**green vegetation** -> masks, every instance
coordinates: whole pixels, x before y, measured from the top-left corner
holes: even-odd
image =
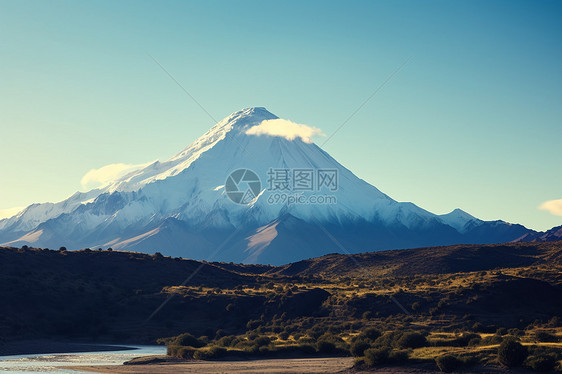
[[[170,345],[181,346],[185,346],[190,347],[197,348],[205,346],[205,342],[199,339],[188,333],[184,333],[174,338],[170,343]]]
[[[368,342],[364,340],[360,340],[353,342],[350,346],[350,354],[355,357],[360,357],[364,356],[364,352],[371,347],[371,343]]]
[[[385,330],[380,327],[367,327],[357,331],[350,330],[347,326],[332,326],[316,325],[308,329],[307,320],[277,319],[270,323],[265,323],[255,329],[239,335],[230,335],[210,340],[203,345],[196,348],[204,339],[187,334],[165,339],[169,354],[178,358],[202,360],[213,360],[226,357],[255,358],[260,357],[315,356],[355,356],[357,369],[377,368],[382,366],[407,365],[414,363],[433,363],[437,369],[443,372],[453,372],[466,369],[476,365],[493,366],[501,364],[510,367],[524,366],[533,371],[542,372],[554,370],[562,358],[562,347],[546,343],[534,343],[536,333],[535,326],[531,326],[517,338],[507,333],[501,344],[496,344],[491,347],[467,343],[484,341],[480,335],[469,331],[443,332],[429,332],[425,328],[414,331],[402,330]],[[554,336],[562,333],[561,327],[551,329]],[[318,330],[331,330],[319,336]],[[278,326],[283,328],[281,332],[276,332]],[[525,346],[515,339],[521,339]],[[287,330],[293,331],[290,335]]]
[[[468,370],[475,365],[488,367],[521,366],[529,370],[542,371],[560,368],[562,327],[559,316],[562,309],[561,243],[522,243],[493,246],[457,246],[355,255],[369,272],[357,272],[355,263],[345,256],[331,255],[281,267],[198,262],[177,258],[116,251],[53,251],[42,249],[0,249],[0,323],[0,335],[6,339],[53,337],[139,343],[159,342],[167,345],[169,355],[186,360],[209,360],[244,357],[353,356],[358,369],[383,366],[421,364],[444,372]],[[202,264],[201,268],[186,285],[178,286]],[[165,306],[148,321],[149,316],[167,299]],[[528,357],[515,354],[521,345]],[[395,304],[401,303],[408,313]]]
[[[423,334],[416,332],[408,332],[403,334],[397,341],[397,345],[401,348],[419,348],[424,346],[427,344],[427,340]]]
[[[364,353],[364,361],[367,367],[372,367],[384,365],[388,363],[389,359],[389,348],[369,348]]]
[[[552,354],[548,355],[533,356],[529,357],[527,361],[527,366],[531,369],[538,372],[548,372],[554,370],[556,366],[557,361],[555,356],[557,355]]]
[[[522,345],[518,342],[512,339],[508,339],[503,341],[499,346],[498,351],[498,361],[502,364],[508,367],[517,367],[522,365],[525,360],[527,356],[527,349]]]
[[[454,371],[461,366],[461,362],[456,356],[448,355],[444,355],[436,358],[435,361],[440,371],[444,372],[449,373]]]

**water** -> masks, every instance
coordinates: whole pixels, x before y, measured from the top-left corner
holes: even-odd
[[[44,372],[55,373],[92,373],[88,372],[66,369],[63,367],[68,366],[97,365],[120,365],[124,362],[136,357],[152,355],[161,355],[166,354],[166,346],[141,346],[121,345],[120,347],[134,348],[129,350],[123,350],[96,352],[62,353],[0,356],[0,373],[40,373]]]

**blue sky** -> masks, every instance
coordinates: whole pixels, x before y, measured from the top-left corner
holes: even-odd
[[[562,199],[562,47],[562,3],[555,1],[348,1],[344,2],[182,1],[0,1],[0,89],[1,163],[0,210],[19,207],[35,202],[58,201],[83,188],[80,181],[89,170],[116,163],[137,164],[170,157],[204,133],[214,123],[148,56],[153,55],[217,120],[245,107],[264,106],[280,117],[319,128],[329,136],[406,58],[411,58],[401,71],[325,145],[324,149],[359,176],[399,201],[410,201],[433,212],[442,214],[458,207],[482,219],[502,219],[542,230],[562,224],[562,217],[537,208],[542,202]]]

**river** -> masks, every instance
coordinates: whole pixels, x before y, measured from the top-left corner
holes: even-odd
[[[95,352],[61,353],[16,355],[0,356],[0,373],[40,373],[44,372],[55,373],[87,373],[80,371],[65,369],[65,366],[94,365],[119,365],[135,357],[166,354],[166,346],[145,346],[121,345],[115,347],[127,347],[127,350],[122,350]]]

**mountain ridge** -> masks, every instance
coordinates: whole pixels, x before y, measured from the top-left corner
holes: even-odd
[[[106,247],[202,259],[207,259],[222,245],[216,259],[243,262],[282,264],[335,251],[362,252],[376,250],[452,244],[484,244],[536,238],[539,233],[519,225],[496,221],[482,221],[459,209],[443,215],[436,215],[411,203],[396,201],[355,175],[316,145],[297,137],[290,140],[282,136],[249,135],[247,130],[266,121],[280,118],[261,107],[243,109],[223,119],[193,143],[166,161],[157,161],[143,168],[131,172],[104,186],[85,193],[77,193],[60,203],[32,205],[16,216],[0,222],[0,242],[10,246],[27,245],[51,247],[64,246],[72,249]],[[335,198],[335,204],[272,202],[271,197],[280,191],[269,190],[271,170],[291,170],[335,171],[336,187],[286,194],[289,199],[297,195],[309,200],[313,197]],[[249,204],[237,204],[231,201],[225,187],[228,176],[237,169],[251,169],[260,180],[261,188]]]

